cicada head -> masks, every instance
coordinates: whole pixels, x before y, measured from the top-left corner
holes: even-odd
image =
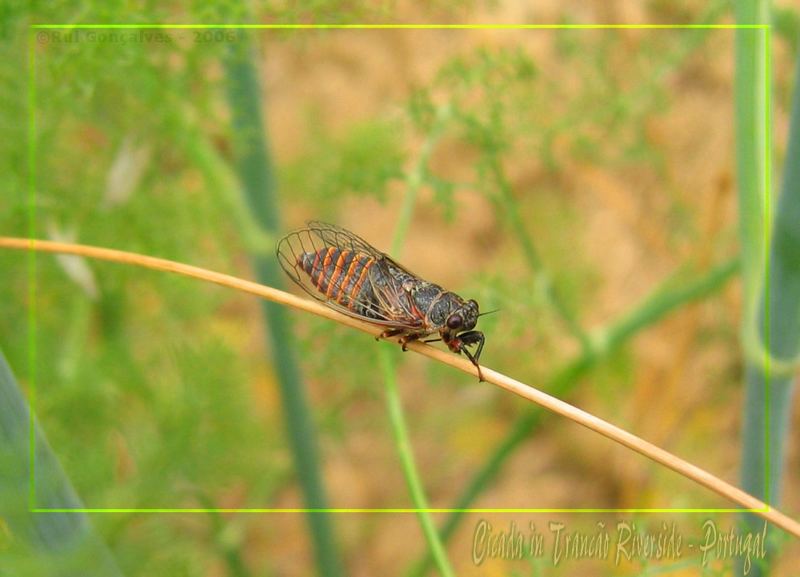
[[[471,330],[476,326],[479,313],[478,303],[474,300],[470,300],[465,302],[462,301],[461,305],[451,312],[446,321],[447,328],[454,333]]]

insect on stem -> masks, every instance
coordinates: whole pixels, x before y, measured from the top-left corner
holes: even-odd
[[[485,340],[484,334],[474,329],[480,316],[494,312],[480,313],[476,300],[465,300],[460,296],[418,276],[350,231],[334,225],[311,220],[306,227],[290,233],[277,242],[277,257],[286,274],[309,295],[336,310],[350,316],[385,327],[379,338],[397,337],[404,351],[408,342],[420,340],[427,342],[443,341],[452,352],[463,354],[477,367],[479,380],[483,381],[479,360]],[[438,335],[435,339],[423,340],[430,335]],[[477,350],[473,353],[468,349],[475,346]]]

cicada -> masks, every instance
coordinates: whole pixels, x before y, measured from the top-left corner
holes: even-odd
[[[474,300],[466,300],[434,283],[424,280],[352,232],[337,226],[312,220],[305,228],[294,231],[280,240],[277,246],[277,257],[282,267],[292,280],[311,296],[332,308],[352,317],[385,327],[379,338],[397,337],[404,351],[409,342],[437,334],[437,338],[427,339],[423,342],[443,341],[452,352],[462,353],[477,367],[479,379],[483,381],[479,361],[485,340],[484,334],[474,329],[480,316],[478,303]],[[477,346],[474,353],[467,348]]]

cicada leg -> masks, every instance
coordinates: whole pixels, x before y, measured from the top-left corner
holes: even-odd
[[[391,338],[399,335],[398,343],[401,344],[403,352],[407,352],[407,343],[418,339],[425,335],[425,333],[420,333],[408,332],[408,329],[400,328],[385,329],[381,334],[376,337],[376,340]]]
[[[479,360],[485,341],[485,337],[483,333],[479,331],[468,331],[459,335],[458,338],[460,342],[459,351],[457,352],[463,352],[471,362],[477,369],[480,382],[483,382],[481,368],[479,364]],[[465,347],[477,344],[478,347],[474,355]]]
[[[393,328],[385,330],[377,336],[375,338],[376,341],[391,338],[395,336],[401,335],[407,331],[407,329],[401,328]]]
[[[399,342],[401,345],[402,351],[405,352],[407,351],[407,343],[420,339],[425,333],[412,333],[400,337]]]

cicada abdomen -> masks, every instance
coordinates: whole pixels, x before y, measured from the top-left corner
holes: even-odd
[[[350,249],[343,249],[329,246],[314,252],[303,252],[297,256],[297,264],[309,277],[312,285],[327,299],[340,305],[357,314],[373,319],[380,318],[373,313],[376,307],[372,284],[366,281],[376,260],[373,256]]]

